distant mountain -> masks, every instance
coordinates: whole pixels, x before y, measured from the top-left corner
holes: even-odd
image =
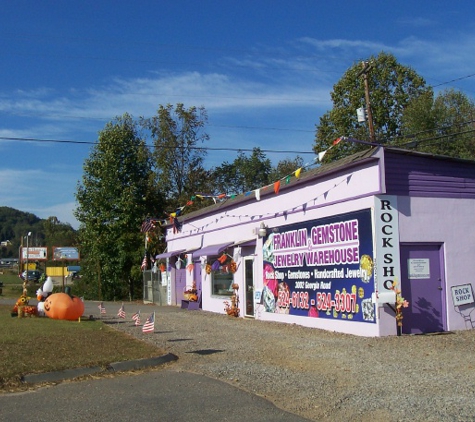
[[[76,239],[76,231],[68,224],[62,223],[54,217],[46,219],[41,219],[33,214],[21,211],[8,207],[0,206],[0,246],[0,257],[5,258],[19,258],[19,248],[22,244],[26,246],[26,235],[31,232],[28,242],[29,246],[33,247],[38,246],[74,246]]]

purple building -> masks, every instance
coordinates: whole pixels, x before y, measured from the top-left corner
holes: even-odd
[[[205,310],[225,314],[225,302],[232,306],[232,296],[237,286],[239,316],[295,324],[363,336],[382,336],[403,333],[426,333],[473,328],[475,320],[473,289],[474,277],[470,265],[475,244],[475,162],[396,149],[379,147],[369,149],[338,161],[302,173],[298,171],[276,183],[226,200],[198,211],[180,216],[181,231],[175,233],[172,226],[167,227],[167,252],[157,257],[167,261],[168,304],[182,306],[185,292],[195,284],[200,302],[193,304]],[[396,324],[397,298],[408,306],[402,309],[402,325]]]

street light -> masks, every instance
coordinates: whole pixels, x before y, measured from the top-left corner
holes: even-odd
[[[26,296],[27,293],[28,279],[28,268],[29,262],[28,264],[29,254],[29,237],[31,236],[31,232],[28,232],[27,236],[26,237],[27,244],[26,255],[26,274],[23,288],[23,292]]]

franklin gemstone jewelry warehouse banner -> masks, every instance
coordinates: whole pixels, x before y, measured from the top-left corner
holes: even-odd
[[[262,293],[262,302],[267,313],[271,312],[309,317],[327,318],[375,323],[374,307],[371,298],[374,288],[373,270],[374,266],[371,209],[354,212],[275,228],[264,238],[263,254],[264,262],[264,287]]]

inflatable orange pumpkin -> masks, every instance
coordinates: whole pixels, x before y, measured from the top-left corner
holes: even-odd
[[[80,318],[84,311],[84,304],[81,299],[75,296],[71,296],[65,293],[56,293],[49,296],[44,303],[44,309],[47,316],[53,319],[68,320],[76,320]]]

